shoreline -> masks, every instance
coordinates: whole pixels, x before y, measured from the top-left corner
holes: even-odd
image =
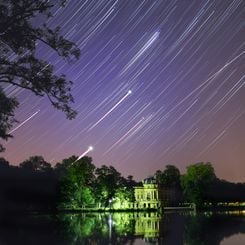
[[[181,207],[175,206],[177,207],[165,207],[161,209],[156,209],[152,208],[148,209],[98,209],[67,209],[45,210],[10,210],[12,209],[5,210],[1,210],[0,208],[0,213],[3,214],[13,214],[34,215],[54,215],[58,214],[85,213],[142,213],[140,212],[145,213],[153,212],[157,213],[174,212],[183,212],[188,211],[197,213],[210,212],[228,212],[232,211],[245,212],[245,206],[239,206],[241,207],[236,206],[208,207],[204,207],[197,209],[189,207]]]

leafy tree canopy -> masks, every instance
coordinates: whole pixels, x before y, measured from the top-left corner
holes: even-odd
[[[176,187],[180,185],[180,172],[178,168],[176,166],[172,165],[167,165],[164,171],[159,171],[161,170],[156,171],[155,175],[158,183],[163,186],[172,187]]]
[[[41,43],[53,50],[61,57],[70,63],[80,57],[80,51],[74,43],[64,38],[59,27],[55,28],[51,28],[45,23],[52,15],[52,8],[56,5],[64,6],[65,1],[61,0],[56,1],[40,0],[4,0],[0,2],[0,138],[6,139],[11,136],[8,133],[14,121],[14,111],[18,105],[16,98],[9,97],[5,94],[3,89],[7,84],[31,91],[38,96],[47,96],[53,106],[66,114],[67,118],[71,119],[75,117],[76,113],[69,105],[74,100],[70,92],[71,90],[72,82],[66,79],[65,74],[57,75],[54,74],[54,66],[47,61],[40,59],[37,53],[38,43]],[[38,15],[43,17],[38,19],[39,26],[33,24]],[[43,20],[42,24],[39,20]],[[4,150],[2,146],[0,150]]]
[[[95,177],[94,173],[95,167],[92,162],[92,158],[86,156],[77,161],[70,162],[74,159],[74,155],[71,158],[63,160],[63,164],[69,164],[65,172],[65,175],[60,179],[59,184],[58,196],[59,196],[59,207],[77,208],[94,203],[94,194],[92,190],[95,181]],[[77,159],[75,156],[75,160]]]
[[[62,160],[61,162],[56,163],[56,165],[54,167],[55,172],[59,175],[57,176],[61,176],[61,177],[66,175],[69,167],[76,161],[78,157],[74,155],[70,157]]]
[[[43,172],[52,171],[52,168],[50,163],[46,162],[42,156],[33,156],[29,158],[30,159],[23,161],[25,162],[20,163],[20,167],[24,169],[27,169],[33,171],[41,171]]]
[[[110,166],[102,165],[101,167],[96,169],[95,174],[96,172],[96,184],[95,191],[97,194],[96,198],[97,196],[98,201],[104,203],[104,204],[108,204],[109,200],[110,199],[115,196],[115,194],[117,190],[121,185],[123,179],[120,173],[112,166]]]
[[[94,164],[92,162],[92,158],[86,156],[75,162],[69,167],[68,172],[68,176],[71,178],[75,179],[78,184],[78,185],[85,186],[92,186],[94,182],[95,178],[94,172],[95,168]]]
[[[8,98],[3,91],[1,87],[0,88],[0,138],[7,140],[11,135],[7,133],[10,129],[12,125],[15,121],[13,115],[14,117],[14,110],[18,105],[18,103],[16,99],[14,98]],[[2,145],[0,143],[0,151],[1,153],[4,149]]]
[[[187,200],[188,201],[196,203],[199,206],[203,205],[203,203],[207,198],[207,190],[210,185],[216,180],[216,177],[213,166],[209,163],[205,163],[201,162],[201,163],[194,164],[187,167],[187,171],[185,175],[182,176],[181,181],[181,185],[183,189],[184,194]]]

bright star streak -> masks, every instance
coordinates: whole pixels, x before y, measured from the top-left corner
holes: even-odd
[[[160,32],[158,31],[156,32],[155,32],[152,36],[146,43],[139,51],[129,62],[123,69],[120,75],[121,75],[127,71],[143,54],[154,42],[159,36]]]
[[[10,134],[14,132],[22,126],[37,114],[41,111],[39,110],[37,111],[24,121],[15,128],[8,133]]]
[[[94,124],[87,130],[89,131],[91,130],[95,127],[110,114],[115,108],[119,106],[119,104],[121,104],[132,92],[133,91],[129,90],[126,95],[109,110],[105,115]]]
[[[75,162],[79,160],[94,149],[93,148],[92,146],[89,146],[87,150],[82,154],[79,156]]]

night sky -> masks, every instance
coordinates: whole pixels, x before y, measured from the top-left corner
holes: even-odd
[[[50,27],[61,26],[63,35],[76,43],[81,50],[81,59],[74,64],[67,64],[52,50],[38,43],[38,56],[55,65],[57,74],[65,73],[74,83],[72,92],[76,101],[72,107],[78,111],[76,119],[71,121],[66,119],[63,113],[54,109],[46,97],[38,98],[29,92],[12,86],[6,87],[4,91],[10,96],[17,96],[21,104],[16,113],[16,118],[20,122],[13,127],[13,138],[3,144],[7,149],[2,155],[13,164],[17,164],[33,155],[40,155],[53,164],[74,154],[80,157],[91,145],[95,149],[87,154],[93,158],[95,166],[112,165],[125,176],[131,174],[138,180],[152,174],[158,169],[163,170],[167,164],[175,164],[183,173],[187,165],[201,161],[213,163],[217,177],[238,182],[245,182],[245,81],[244,77],[245,65],[245,37],[244,30],[245,2],[241,0],[211,0],[207,1],[183,0],[116,0],[70,0],[65,8],[54,8],[54,17],[47,21]]]

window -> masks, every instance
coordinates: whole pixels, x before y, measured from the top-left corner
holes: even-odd
[[[151,198],[151,193],[149,191],[147,194],[147,200],[150,200]]]
[[[157,199],[156,191],[154,191],[154,199]]]

